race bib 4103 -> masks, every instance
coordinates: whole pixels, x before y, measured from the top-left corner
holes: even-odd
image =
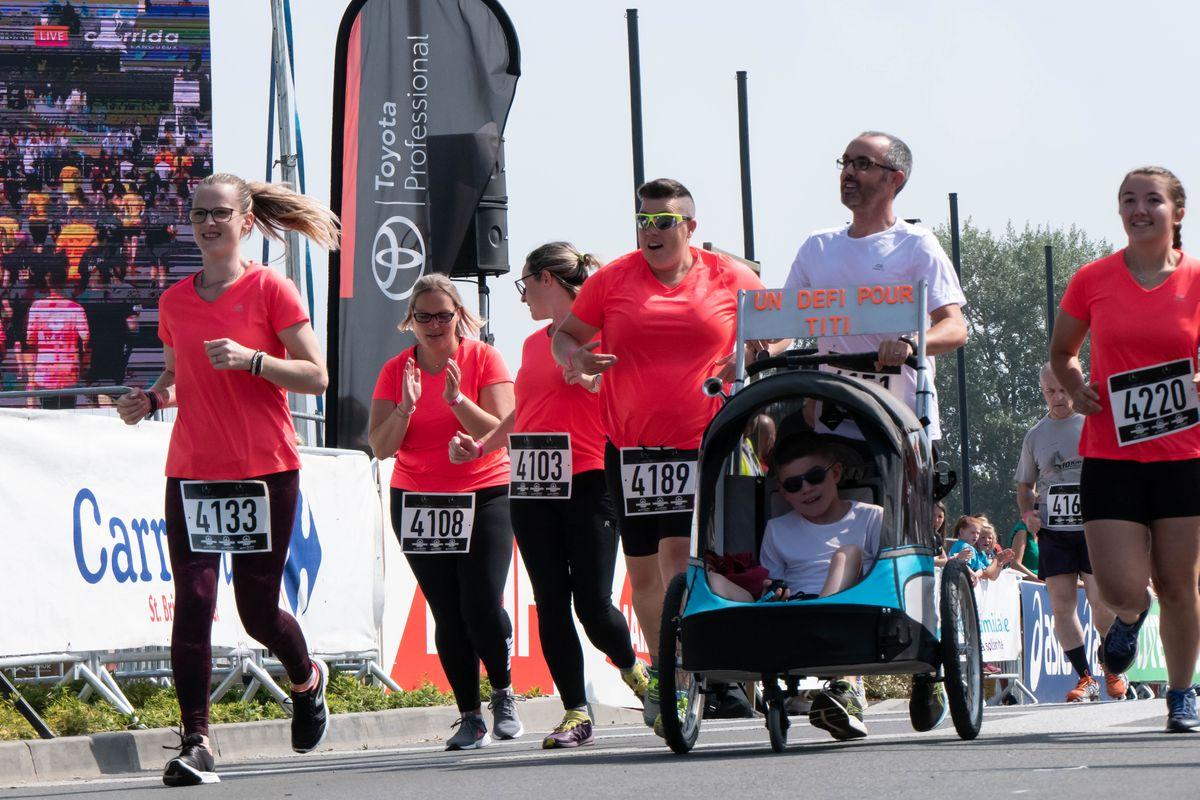
[[[573,465],[570,436],[566,433],[509,434],[510,477],[509,497],[516,499],[569,499],[571,495]]]

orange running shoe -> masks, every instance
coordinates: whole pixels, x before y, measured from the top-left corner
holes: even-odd
[[[1100,687],[1098,683],[1091,675],[1085,674],[1079,681],[1076,687],[1067,694],[1066,702],[1087,702],[1099,700]]]
[[[1129,682],[1125,675],[1120,673],[1114,674],[1109,673],[1105,675],[1106,681],[1106,688],[1108,696],[1113,699],[1125,699],[1129,688]]]

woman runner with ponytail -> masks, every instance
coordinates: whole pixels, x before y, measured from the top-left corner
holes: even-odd
[[[593,744],[592,720],[588,714],[582,649],[572,616],[572,603],[590,641],[620,669],[623,679],[640,699],[650,685],[647,667],[635,657],[627,622],[611,601],[618,540],[615,509],[604,476],[604,439],[599,400],[601,377],[561,368],[551,355],[551,337],[568,314],[582,284],[600,263],[564,241],[540,246],[529,255],[516,287],[534,320],[552,320],[526,339],[515,384],[516,408],[498,426],[477,440],[461,431],[450,443],[450,460],[456,464],[474,460],[510,445],[513,468],[510,486],[510,507],[514,533],[534,591],[542,649],[566,711],[562,722],[542,740],[545,749]],[[548,442],[548,434],[557,434],[560,442]],[[550,485],[559,491],[549,496],[545,493]]]
[[[211,636],[221,552],[230,552],[233,584],[239,616],[246,631],[281,661],[293,686],[292,748],[299,753],[314,750],[323,739],[327,728],[326,690],[328,667],[312,657],[297,621],[279,607],[279,592],[298,497],[300,460],[286,393],[322,394],[328,384],[324,360],[296,286],[274,271],[240,256],[240,242],[255,227],[275,240],[291,229],[332,250],[339,245],[338,219],[329,209],[283,185],[247,181],[227,173],[209,176],[198,184],[189,216],[202,259],[203,269],[166,290],[160,301],[159,335],[164,345],[165,371],[148,390],[135,389],[118,399],[118,414],[131,426],[161,408],[178,407],[166,463],[165,522],[175,594],[175,611],[171,639],[171,662],[182,718],[180,754],[169,761],[162,778],[169,787],[219,782],[208,737],[211,678]]]
[[[1197,399],[1197,351],[1200,346],[1200,262],[1182,251],[1180,229],[1187,197],[1178,178],[1163,167],[1144,167],[1127,173],[1118,191],[1118,208],[1129,242],[1124,250],[1080,268],[1067,286],[1053,332],[1049,356],[1054,374],[1072,398],[1074,409],[1085,416],[1079,450],[1081,456],[1080,502],[1089,559],[1103,601],[1117,616],[1102,640],[1101,661],[1107,672],[1122,673],[1134,665],[1139,633],[1151,606],[1151,578],[1161,607],[1160,635],[1167,664],[1167,732],[1187,732],[1200,728],[1192,682],[1200,641],[1200,492],[1200,403]],[[1077,356],[1087,335],[1091,336],[1090,371],[1086,377]]]

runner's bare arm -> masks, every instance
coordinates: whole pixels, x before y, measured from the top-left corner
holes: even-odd
[[[1011,567],[1020,572],[1026,577],[1033,580],[1038,580],[1037,576],[1023,564],[1023,561],[1028,539],[1028,535],[1027,531],[1019,530],[1014,535],[1012,542],[1013,561]]]
[[[285,347],[289,358],[279,359],[268,355],[263,358],[261,377],[292,392],[315,395],[323,394],[328,386],[328,375],[324,359],[311,324],[303,322],[280,331],[278,335]]]
[[[1065,311],[1060,309],[1056,317],[1050,348],[1050,362],[1052,370],[1062,386],[1072,397],[1075,411],[1085,415],[1093,414],[1100,410],[1099,397],[1093,386],[1088,385],[1078,358],[1078,354],[1087,335],[1089,327],[1087,322],[1074,317]]]
[[[507,445],[508,435],[512,430],[515,419],[515,411],[510,413],[493,429],[478,439],[462,432],[455,435],[449,443],[449,456],[452,463],[459,464],[479,458]]]
[[[481,446],[481,456],[507,446],[508,436],[512,431],[515,421],[515,410],[505,416],[503,420],[491,431],[478,439],[478,442]]]
[[[135,425],[149,414],[152,407],[147,392],[153,392],[157,394],[159,408],[166,408],[176,404],[175,387],[175,355],[172,347],[164,345],[164,371],[150,388],[144,391],[138,387],[117,399],[117,410],[119,415],[126,424]]]
[[[615,355],[594,352],[600,343],[592,341],[599,329],[586,324],[572,314],[569,314],[552,338],[552,351],[555,359],[561,366],[580,369],[584,374],[595,375],[601,374],[618,361]]]
[[[1040,516],[1035,509],[1037,498],[1034,483],[1017,482],[1017,502],[1022,520],[1030,530],[1036,533],[1040,528]]]
[[[515,407],[514,385],[510,382],[504,382],[481,387],[477,403],[464,396],[462,400],[451,408],[457,420],[472,437],[479,439],[498,426],[503,418],[511,414]]]
[[[406,434],[411,416],[411,411],[407,414],[403,413],[404,407],[389,399],[374,398],[371,405],[368,429],[368,442],[376,459],[383,460],[395,455]]]
[[[968,330],[959,305],[952,303],[940,307],[930,312],[931,325],[926,334],[926,352],[928,356],[936,356],[955,351],[966,343],[968,338]],[[911,355],[915,355],[913,348],[902,341],[888,338],[881,345],[879,351],[879,364],[885,366],[899,366]]]

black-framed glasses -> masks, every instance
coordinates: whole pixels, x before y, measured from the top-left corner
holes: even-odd
[[[901,170],[885,164],[875,161],[868,157],[862,156],[852,158],[838,158],[835,162],[839,170],[844,171],[847,167],[851,166],[857,171],[861,172],[866,171],[873,167],[877,167],[886,171],[896,172]]]
[[[522,277],[513,283],[518,292],[520,297],[525,298],[527,290],[527,281],[536,278],[542,274],[545,270],[538,270]],[[549,274],[561,285],[569,291],[576,290],[579,287],[573,287],[569,284],[556,273],[552,272]]]
[[[218,207],[210,209],[198,207],[192,207],[189,212],[189,219],[191,223],[198,225],[203,224],[208,216],[211,216],[214,222],[221,223],[229,221],[232,217],[235,210],[231,208],[223,207]]]
[[[801,491],[805,483],[815,486],[825,481],[833,465],[831,464],[824,467],[815,467],[802,474],[790,476],[779,483],[785,493],[795,493]]]
[[[455,311],[433,313],[419,312],[413,312],[413,319],[417,322],[423,324],[427,324],[435,320],[439,323],[443,324],[447,324],[453,321],[456,313]]]
[[[653,227],[661,231],[669,230],[682,223],[692,218],[682,214],[666,212],[654,213],[644,213],[638,212],[635,216],[636,227],[640,230],[646,230]]]

